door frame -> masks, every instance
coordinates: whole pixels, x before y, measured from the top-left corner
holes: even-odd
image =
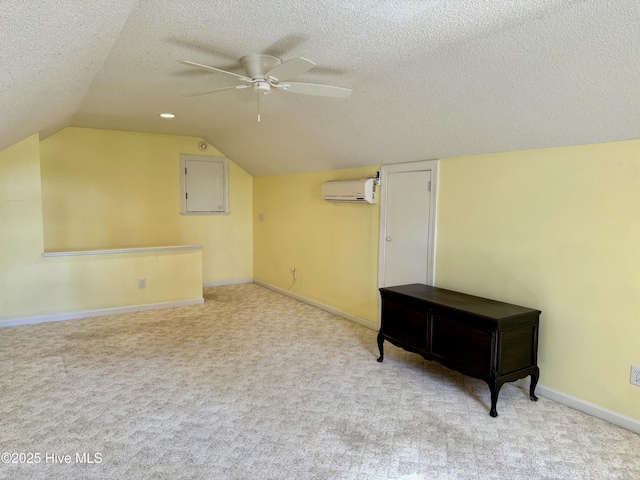
[[[427,252],[427,283],[434,286],[435,280],[436,226],[438,179],[438,169],[439,161],[435,159],[398,164],[382,165],[380,176],[380,192],[379,196],[380,206],[379,250],[378,269],[378,288],[384,287],[383,282],[385,274],[386,235],[387,215],[387,193],[386,186],[388,182],[388,175],[391,173],[397,173],[423,171],[431,170],[431,192],[428,233],[429,248]],[[378,295],[378,329],[380,324],[381,301]]]

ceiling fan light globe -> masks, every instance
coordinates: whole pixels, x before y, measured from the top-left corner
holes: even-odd
[[[271,88],[271,84],[267,82],[265,82],[260,81],[253,84],[255,85],[254,89],[260,93],[266,93],[264,94],[270,93]]]

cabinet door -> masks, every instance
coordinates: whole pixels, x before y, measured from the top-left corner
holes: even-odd
[[[501,335],[501,352],[498,371],[500,375],[504,375],[536,365],[534,338],[536,326],[532,325],[503,333]]]
[[[384,334],[417,349],[424,350],[427,344],[427,336],[428,314],[425,308],[410,304],[413,302],[399,301],[388,297],[383,299],[382,324],[382,330]]]
[[[488,331],[474,328],[471,326],[436,315],[432,319],[432,351],[433,355],[440,357],[448,364],[456,368],[488,375],[491,370],[491,355],[492,333]]]

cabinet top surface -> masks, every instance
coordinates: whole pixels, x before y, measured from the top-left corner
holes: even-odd
[[[527,314],[534,314],[538,315],[542,312],[538,310],[475,296],[422,284],[411,284],[407,285],[380,288],[383,298],[386,291],[414,298],[418,300],[441,306],[472,313],[490,319],[499,320]]]

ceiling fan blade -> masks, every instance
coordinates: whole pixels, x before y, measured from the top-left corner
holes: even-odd
[[[249,85],[238,85],[236,86],[224,87],[196,93],[186,94],[182,95],[185,97],[191,97],[210,94],[213,93],[225,90],[238,89],[248,88],[251,86]]]
[[[237,74],[233,72],[228,71],[205,65],[199,64],[194,62],[186,61],[179,61],[179,62],[189,66],[199,68],[204,70],[216,72],[223,73],[237,77],[243,80],[243,81],[252,82],[253,80],[245,76]]]
[[[291,78],[306,72],[315,66],[315,63],[302,57],[297,57],[279,64],[265,74],[266,79],[273,79],[277,82]]]
[[[346,88],[316,84],[296,82],[287,82],[277,85],[284,90],[294,93],[328,97],[338,97],[345,98],[350,96],[353,90]]]

